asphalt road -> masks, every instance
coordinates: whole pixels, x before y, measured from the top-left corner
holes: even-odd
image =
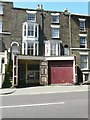
[[[69,93],[54,93],[48,94],[30,95],[26,95],[8,96],[3,96],[2,99],[2,107],[0,107],[2,110],[2,117],[5,118],[88,118],[88,92],[71,92]]]

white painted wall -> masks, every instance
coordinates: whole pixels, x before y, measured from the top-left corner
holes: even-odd
[[[5,72],[5,66],[7,63],[7,51],[3,52],[0,52],[0,88],[2,88],[2,83],[4,82]],[[4,63],[2,63],[2,58],[4,58]]]

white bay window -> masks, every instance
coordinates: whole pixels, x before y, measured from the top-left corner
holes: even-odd
[[[37,56],[38,54],[39,41],[38,43],[39,35],[39,25],[36,23],[32,23],[27,21],[23,23],[23,28],[22,39],[23,37],[22,44],[22,54],[27,55],[33,56]]]
[[[33,37],[34,40],[38,40],[39,34],[39,25],[36,23],[25,22],[24,24],[23,22],[23,38],[27,39],[26,38],[28,39],[29,37],[29,41],[31,37],[31,41]]]
[[[22,54],[27,55],[33,56],[37,56],[38,54],[38,42],[34,42],[30,41],[32,42],[27,42],[22,44]]]
[[[59,56],[60,54],[60,41],[56,41],[55,39],[55,41],[51,40],[52,41],[45,41],[45,56]]]

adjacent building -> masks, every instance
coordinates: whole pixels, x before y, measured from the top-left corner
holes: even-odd
[[[63,12],[56,11],[52,11],[44,10],[42,5],[38,5],[36,9],[22,8],[15,8],[13,4],[13,2],[5,2],[5,1],[0,3],[0,52],[4,52],[6,49],[10,57],[7,58],[9,62],[8,63],[12,64],[12,67],[10,79],[12,78],[12,84],[15,86],[37,85],[42,84],[40,85],[58,84],[75,84],[83,82],[90,79],[90,16],[86,15],[74,14],[70,13],[66,8]]]

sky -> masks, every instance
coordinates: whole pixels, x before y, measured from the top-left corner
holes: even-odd
[[[86,0],[82,2],[78,0],[80,2],[77,2],[77,0],[76,0],[76,2],[74,1],[74,2],[72,2],[67,0],[68,2],[63,2],[64,0],[62,1],[59,0],[61,2],[58,2],[58,0],[56,0],[56,2],[55,1],[51,2],[48,0],[49,2],[45,2],[45,1],[47,1],[47,0],[45,0],[45,1],[44,0],[41,0],[44,1],[44,2],[42,2],[40,1],[38,2],[34,0],[35,2],[31,2],[31,0],[26,0],[24,1],[24,0],[22,0],[22,2],[21,2],[20,1],[18,2],[18,0],[12,0],[14,2],[14,7],[19,7],[19,8],[30,8],[30,9],[37,9],[37,6],[38,4],[42,4],[43,5],[43,8],[44,10],[53,10],[53,11],[60,11],[63,12],[63,10],[66,8],[69,10],[70,13],[79,13],[79,14],[85,14],[85,15],[88,15],[88,10],[89,10],[88,5],[89,2]],[[33,0],[32,1],[33,1]]]

